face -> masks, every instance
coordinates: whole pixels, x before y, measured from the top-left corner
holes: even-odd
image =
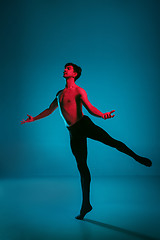
[[[68,78],[72,77],[75,78],[77,74],[78,73],[74,72],[74,70],[73,66],[69,65],[70,66],[66,66],[66,68],[65,68],[63,73],[63,77],[67,79]]]

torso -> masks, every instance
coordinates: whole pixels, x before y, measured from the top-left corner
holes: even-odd
[[[58,104],[60,108],[60,111],[62,116],[65,121],[66,125],[70,126],[74,124],[81,119],[83,115],[82,110],[82,103],[80,97],[80,87],[76,85],[76,87],[67,89],[68,88],[66,88],[59,92],[59,93],[57,96]]]

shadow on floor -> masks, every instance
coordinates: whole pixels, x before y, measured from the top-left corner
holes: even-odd
[[[140,233],[135,232],[128,230],[118,227],[104,223],[89,219],[84,219],[83,221],[91,223],[105,228],[110,229],[114,231],[116,231],[124,234],[131,235],[129,236],[140,238],[146,240],[158,240],[155,238],[153,238]]]

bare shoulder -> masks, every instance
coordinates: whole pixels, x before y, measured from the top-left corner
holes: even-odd
[[[86,95],[86,91],[82,88],[78,86],[77,85],[77,89],[80,95]]]

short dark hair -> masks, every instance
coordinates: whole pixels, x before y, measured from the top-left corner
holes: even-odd
[[[68,63],[65,65],[65,69],[67,66],[72,66],[74,70],[75,73],[76,71],[77,75],[75,78],[75,82],[81,75],[82,69],[80,69],[82,68],[73,63]]]

